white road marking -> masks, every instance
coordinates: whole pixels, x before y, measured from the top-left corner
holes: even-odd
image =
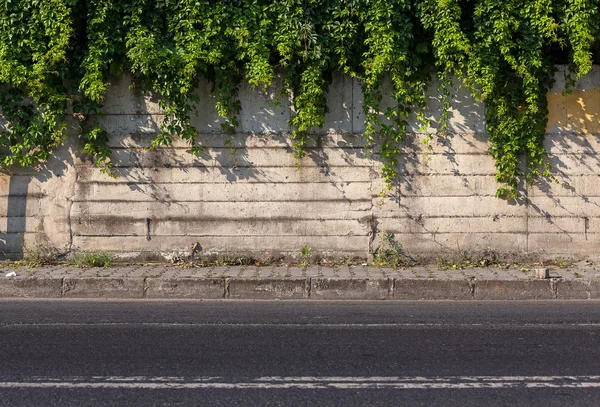
[[[316,322],[298,323],[281,323],[277,322],[269,323],[187,323],[183,322],[177,323],[145,322],[101,322],[79,323],[16,323],[0,323],[0,328],[4,328],[37,327],[43,328],[48,327],[112,327],[126,326],[153,327],[252,327],[293,327],[304,328],[308,327],[341,328],[386,328],[390,327],[409,328],[509,328],[568,328],[579,327],[600,328],[600,323],[558,323],[554,322],[544,323],[428,323],[323,323]]]
[[[34,377],[21,381],[0,381],[0,388],[36,388],[97,389],[109,388],[126,389],[309,389],[346,389],[350,390],[363,389],[469,389],[546,388],[600,388],[600,376],[483,376],[395,377],[376,376],[370,377],[351,377],[341,376],[315,377],[311,376],[299,377],[259,377],[238,382],[234,381],[228,382],[221,377],[192,377],[114,376],[75,376],[58,378],[44,377]]]

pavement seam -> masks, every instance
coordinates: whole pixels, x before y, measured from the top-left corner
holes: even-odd
[[[223,298],[228,299],[230,298],[230,285],[231,279],[230,277],[226,277],[225,279],[224,277],[224,289]]]
[[[475,298],[476,285],[476,281],[474,278],[470,278],[467,280],[468,282],[472,300],[473,299]]]
[[[586,292],[588,300],[591,299],[592,299],[592,280],[587,280],[586,283]]]
[[[560,280],[555,278],[551,278],[553,279],[550,279],[550,288],[552,292],[553,298],[556,299],[558,298],[558,285]]]
[[[147,298],[148,285],[147,278],[148,277],[144,277],[143,280],[142,298],[144,299]]]
[[[64,282],[65,278],[63,277],[62,276],[60,283],[60,298],[63,298],[64,294]]]

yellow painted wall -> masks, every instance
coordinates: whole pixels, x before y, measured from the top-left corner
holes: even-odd
[[[549,109],[547,129],[549,133],[558,132],[569,132],[583,134],[600,134],[600,88],[585,90],[575,89],[571,94],[563,95],[559,92],[550,92],[548,95],[548,103]]]

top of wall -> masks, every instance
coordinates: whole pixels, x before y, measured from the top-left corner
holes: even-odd
[[[566,133],[600,134],[600,66],[594,66],[592,72],[578,81],[571,94],[564,96],[566,66],[559,66],[555,76],[555,83],[548,95],[549,117],[547,132],[557,134]],[[273,86],[264,91],[251,88],[246,82],[241,85],[239,96],[242,108],[239,118],[240,124],[238,131],[242,133],[257,133],[290,132],[289,122],[294,108],[289,98],[281,98],[282,80],[278,77]],[[341,74],[335,74],[326,94],[329,108],[324,128],[314,130],[321,133],[360,133],[365,131],[361,84],[357,79]],[[104,112],[107,116],[155,116],[148,126],[137,129],[142,133],[157,133],[156,122],[163,113],[155,96],[145,96],[131,84],[131,77],[123,75],[113,79],[105,99]],[[454,133],[485,133],[485,105],[475,100],[464,86],[456,86],[452,92],[452,107],[450,111],[450,131]],[[204,80],[197,89],[200,100],[198,107],[198,116],[192,119],[199,132],[220,132],[222,120],[218,116],[215,108],[216,98],[210,93],[211,85]],[[413,114],[409,119],[409,132],[437,132],[442,103],[437,90],[437,83],[433,80],[427,93],[426,115],[431,125],[423,126]],[[381,107],[382,113],[390,104],[391,87],[388,83],[384,88],[384,102]]]

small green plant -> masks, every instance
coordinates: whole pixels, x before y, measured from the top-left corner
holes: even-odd
[[[24,250],[24,255],[22,260],[15,261],[13,264],[18,265],[29,267],[43,267],[41,266],[56,264],[57,260],[58,254],[55,250],[47,248],[41,248],[33,249],[25,247]]]
[[[463,251],[459,251],[460,255],[459,259],[455,261],[441,258],[438,259],[436,264],[439,270],[447,270],[451,269],[456,270],[460,270],[470,268],[482,268],[496,266],[507,266],[507,265],[499,262],[496,253],[492,252],[486,252],[479,256],[475,257]]]
[[[237,267],[246,266],[267,266],[271,264],[271,259],[263,260],[259,260],[251,256],[222,254],[221,255],[213,254],[191,260],[187,259],[180,259],[176,264],[185,268],[190,267],[196,268],[209,267],[218,267],[233,266]]]
[[[299,265],[304,269],[306,269],[309,265],[309,263],[312,257],[312,250],[310,246],[306,245],[305,246],[301,248],[301,257],[302,261]]]
[[[438,258],[436,264],[437,268],[440,270],[458,269],[458,265],[454,262],[446,259],[440,258]]]
[[[378,235],[379,240],[378,245],[373,254],[373,258],[372,265],[379,267],[387,267],[396,268],[408,266],[414,263],[413,259],[405,254],[401,244],[395,240],[395,235],[392,233],[386,233],[382,232]]]
[[[84,253],[76,253],[72,255],[69,259],[69,264],[74,266],[81,267],[103,267],[105,268],[110,267],[113,257],[110,253],[104,252],[86,252]]]

